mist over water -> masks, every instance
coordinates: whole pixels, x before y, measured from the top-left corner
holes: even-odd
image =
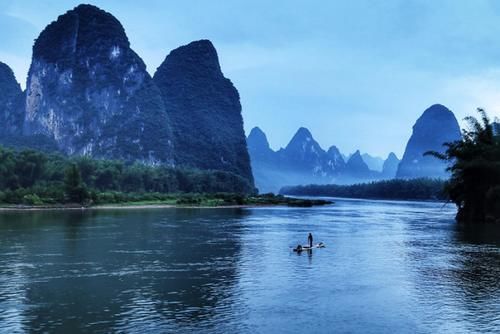
[[[441,203],[337,200],[336,205],[318,208],[198,209],[165,209],[101,211],[1,213],[0,218],[0,326],[6,332],[25,331],[71,332],[94,331],[112,332],[248,332],[359,332],[380,333],[396,330],[400,333],[469,332],[494,332],[500,329],[500,229],[494,226],[463,228],[454,222],[455,207]],[[307,232],[313,232],[315,242],[324,242],[327,247],[298,255],[290,250],[298,243],[306,244]]]

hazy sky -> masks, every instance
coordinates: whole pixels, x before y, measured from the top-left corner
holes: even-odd
[[[263,0],[241,1],[215,1],[107,0],[89,2],[115,15],[124,26],[133,48],[146,62],[149,71],[152,75],[170,50],[194,40],[207,38],[212,40],[218,51],[223,71],[240,92],[246,131],[258,125],[266,132],[273,148],[284,147],[300,125],[308,127],[324,149],[336,144],[345,154],[357,149],[384,157],[393,150],[400,158],[415,121],[429,105],[441,102],[453,111],[459,120],[479,106],[486,108],[492,116],[500,116],[500,1],[465,0],[391,1],[276,1]],[[80,3],[72,0],[0,0],[0,60],[9,64],[24,88],[33,41],[47,24]]]

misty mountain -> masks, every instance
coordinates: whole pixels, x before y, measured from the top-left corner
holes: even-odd
[[[360,152],[358,149],[355,153],[350,156],[346,164],[346,174],[352,177],[357,178],[368,178],[371,172],[367,164],[362,157]]]
[[[396,176],[400,178],[434,177],[447,178],[446,164],[435,157],[429,156],[424,156],[425,152],[429,151],[444,152],[445,148],[443,144],[447,142],[452,142],[461,138],[460,127],[453,113],[443,105],[435,104],[428,108],[424,112],[414,125],[412,134],[407,144],[405,151],[398,168]]]
[[[395,177],[397,172],[397,171],[400,161],[397,157],[393,152],[391,152],[386,159],[383,164],[382,173],[383,178],[386,179],[391,179]]]
[[[383,166],[385,160],[379,157],[375,156],[371,156],[371,155],[367,153],[363,153],[361,156],[363,160],[367,165],[369,169],[373,171],[382,172]]]
[[[251,159],[252,167],[257,188],[262,192],[277,191],[283,186],[288,185],[319,183],[327,184],[331,183],[346,184],[380,179],[385,177],[381,172],[371,171],[358,150],[345,162],[343,155],[336,146],[331,146],[326,152],[318,143],[308,129],[301,127],[294,135],[286,147],[274,152],[270,147],[265,133],[259,128],[252,129],[247,139],[248,148]]]
[[[266,134],[258,127],[254,127],[248,136],[247,141],[248,150],[251,157],[256,161],[262,163],[266,163],[271,164],[276,162],[277,155],[270,147]]]

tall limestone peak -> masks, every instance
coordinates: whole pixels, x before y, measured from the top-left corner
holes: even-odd
[[[254,127],[251,131],[247,139],[247,142],[249,150],[252,148],[254,149],[261,150],[265,150],[270,149],[270,146],[265,133],[258,127]]]
[[[445,148],[443,144],[447,142],[452,142],[461,138],[460,127],[452,111],[440,104],[435,104],[425,110],[423,114],[418,119],[413,127],[413,132],[408,142],[403,156],[398,168],[397,177],[404,178],[427,177],[447,177],[445,170],[446,166],[443,162],[432,156],[424,156],[424,152],[431,151],[444,152]]]
[[[391,152],[386,159],[383,164],[382,172],[382,176],[385,178],[393,178],[397,175],[396,174],[400,161],[395,154],[395,153]]]
[[[207,40],[198,40],[185,45],[171,51],[164,61],[159,67],[155,76],[155,80],[160,81],[167,80],[169,79],[162,75],[163,70],[167,71],[173,69],[180,72],[184,75],[193,75],[199,78],[206,78],[224,79],[224,76],[221,70],[217,52],[211,41]]]
[[[6,63],[0,62],[0,105],[4,106],[4,104],[8,99],[21,93],[22,91],[20,86],[16,79],[12,70]]]
[[[308,129],[304,127],[300,127],[289,142],[288,146],[292,145],[301,144],[305,142],[310,142],[314,141],[314,139],[311,133]]]
[[[22,102],[22,91],[20,86],[16,79],[12,70],[7,64],[0,62],[0,122],[2,129],[0,137],[18,133],[21,128],[23,119]]]
[[[33,49],[33,57],[28,76],[26,97],[24,135],[44,135],[55,140],[60,150],[68,154],[82,154],[97,157],[130,160],[137,160],[149,163],[172,162],[172,148],[170,125],[160,93],[147,72],[144,62],[130,47],[128,39],[120,22],[110,14],[94,6],[88,5],[81,5],[59,17],[45,28],[35,42]]]
[[[118,58],[122,49],[128,49],[130,45],[124,29],[120,22],[112,15],[94,6],[82,4],[60,16],[43,30],[37,39],[33,47],[33,58],[41,59],[48,63],[56,63],[61,67],[72,67],[75,61],[79,61],[76,56],[86,53],[90,54],[94,50],[105,59],[109,56]],[[101,49],[107,49],[109,55],[103,54]]]
[[[370,170],[368,166],[363,159],[359,150],[358,150],[353,154],[351,155],[346,164],[346,168],[347,172],[350,176],[359,177],[361,178],[366,177],[371,174]]]
[[[318,157],[324,153],[320,146],[314,139],[310,131],[306,128],[300,127],[292,138],[284,150],[288,152],[288,154],[295,154],[297,159],[299,157],[302,159],[312,155]]]
[[[243,125],[239,93],[229,79],[225,78],[220,68],[218,56],[213,44],[207,40],[200,40],[188,44],[171,51],[157,70],[154,76],[154,81],[161,91],[168,115],[171,119],[176,150],[175,160],[176,164],[204,169],[214,169],[232,172],[246,178],[253,183],[253,179]]]
[[[311,173],[315,176],[325,176],[330,172],[329,168],[326,164],[326,153],[314,139],[311,133],[307,128],[300,127],[288,144],[285,149],[280,151],[281,157],[285,165],[293,166],[296,170],[307,171]]]
[[[333,146],[330,147],[326,153],[327,159],[327,163],[331,168],[337,174],[344,171],[346,164],[344,159],[341,153],[337,147],[333,145]]]
[[[271,149],[265,133],[258,127],[254,127],[251,131],[247,139],[247,143],[249,155],[252,162],[252,170],[256,164],[263,163],[268,163],[275,162],[276,158],[275,152]]]

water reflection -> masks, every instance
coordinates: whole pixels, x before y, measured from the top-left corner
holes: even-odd
[[[230,300],[241,246],[239,237],[240,221],[246,214],[240,210],[208,210],[202,213],[190,210],[145,211],[139,211],[42,213],[23,215],[0,215],[0,233],[2,241],[0,245],[0,305],[9,311],[0,311],[0,323],[17,320],[25,330],[73,332],[85,329],[95,331],[113,328],[119,331],[134,328],[139,331],[146,329],[148,318],[163,319],[166,330],[195,321],[199,324],[215,315],[215,309],[233,304]],[[213,227],[223,221],[219,229]],[[12,298],[18,301],[13,306]]]
[[[456,210],[434,203],[338,200],[335,206],[318,208],[263,208],[247,210],[143,210],[91,211],[0,214],[0,323],[2,330],[13,332],[188,332],[218,333],[223,332],[265,333],[270,332],[374,332],[383,333],[500,332],[500,254],[496,227],[465,228],[452,221]],[[303,244],[310,231],[327,246],[298,254],[291,250],[299,243]]]

